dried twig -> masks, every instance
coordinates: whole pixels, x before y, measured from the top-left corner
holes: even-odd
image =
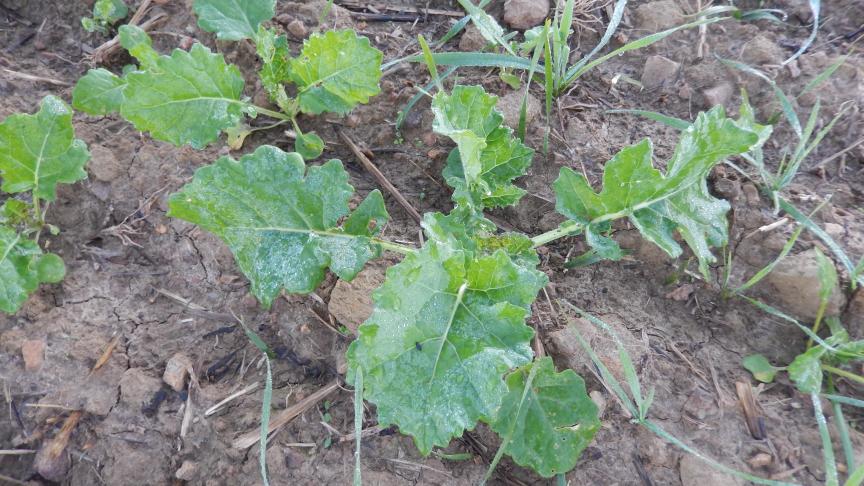
[[[291,407],[282,411],[271,420],[268,426],[268,434],[272,434],[275,431],[288,423],[295,418],[338,389],[339,389],[339,381],[335,380]],[[260,438],[260,430],[257,428],[238,437],[232,444],[234,448],[243,450],[247,449],[257,443]]]
[[[421,222],[422,218],[420,214],[401,193],[380,171],[359,148],[350,137],[337,127],[336,132],[364,167],[378,182],[386,191],[390,193],[418,224]]]
[[[225,405],[239,397],[244,395],[253,391],[258,388],[258,383],[256,382],[230,395],[205,411],[204,416],[207,417],[212,415],[219,411]]]
[[[743,410],[748,428],[754,439],[761,440],[766,437],[764,427],[764,419],[759,412],[759,408],[754,398],[752,388],[750,384],[745,382],[736,382],[736,391]]]
[[[10,70],[11,69],[2,68],[2,72],[3,72],[9,76],[26,80],[36,82],[43,82],[49,84],[66,87],[71,86],[71,83],[51,78],[33,75],[16,71]]]

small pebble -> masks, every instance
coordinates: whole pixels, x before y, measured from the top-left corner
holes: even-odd
[[[24,340],[21,346],[21,351],[25,366],[26,371],[35,371],[40,368],[44,360],[44,352],[46,345],[45,340],[31,340]]]
[[[307,30],[302,21],[295,19],[289,23],[286,27],[289,33],[298,38],[306,38]]]
[[[189,371],[192,367],[192,362],[189,357],[181,353],[177,353],[167,361],[165,370],[163,374],[163,381],[176,391],[180,391],[184,389],[186,379],[189,375]]]

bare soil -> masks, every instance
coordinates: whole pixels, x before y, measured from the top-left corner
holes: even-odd
[[[257,445],[245,451],[231,447],[234,438],[259,426],[261,386],[207,417],[203,412],[232,393],[264,379],[259,354],[234,323],[233,312],[264,337],[280,356],[274,363],[274,414],[338,379],[349,339],[330,328],[328,306],[336,278],[330,277],[314,296],[287,296],[261,311],[226,247],[213,236],[165,215],[168,196],[190,179],[194,170],[229,152],[222,142],[202,152],[154,141],[118,117],[75,116],[76,134],[90,146],[89,180],[63,188],[47,219],[64,230],[47,243],[67,261],[68,275],[61,284],[42,287],[15,316],[0,315],[0,374],[8,410],[0,414],[0,449],[38,449],[55,435],[72,409],[84,412],[71,437],[65,463],[39,475],[32,455],[0,455],[0,473],[28,484],[94,485],[195,484],[218,485],[259,484]],[[625,261],[565,270],[564,259],[586,249],[577,237],[543,248],[542,268],[550,275],[549,300],[540,294],[531,321],[559,368],[574,366],[605,406],[602,429],[568,478],[572,484],[637,485],[735,484],[730,478],[695,477],[682,452],[632,423],[596,378],[564,329],[570,315],[550,302],[563,298],[613,324],[625,337],[645,386],[657,388],[651,417],[673,434],[727,465],[766,477],[777,474],[804,485],[824,483],[820,442],[810,402],[782,376],[776,384],[756,388],[766,439],[755,439],[748,430],[736,392],[736,382],[757,385],[739,363],[744,356],[758,352],[783,365],[804,349],[805,341],[799,330],[738,300],[723,300],[715,285],[691,278],[674,262],[622,224],[615,237],[634,252]],[[533,235],[558,225],[551,185],[561,166],[574,167],[598,182],[604,163],[621,148],[646,136],[654,141],[658,164],[670,156],[678,137],[674,129],[606,110],[625,108],[652,110],[689,120],[716,99],[735,110],[744,86],[763,118],[777,111],[767,84],[723,67],[713,55],[739,60],[772,73],[783,90],[793,93],[846,52],[864,23],[864,4],[857,0],[823,1],[823,23],[814,46],[791,67],[779,66],[807,37],[810,19],[806,1],[742,2],[741,7],[778,7],[790,12],[787,24],[727,22],[677,34],[652,47],[613,60],[590,73],[556,104],[549,157],[538,150],[531,172],[521,183],[531,192],[518,208],[493,213],[496,222]],[[369,150],[380,169],[420,212],[449,210],[449,193],[440,176],[450,144],[432,134],[428,99],[411,112],[400,139],[393,126],[398,111],[430,78],[423,65],[407,65],[387,75],[381,95],[345,119],[327,117],[300,120],[327,140],[326,157],[344,160],[360,197],[377,187],[333,130],[338,125]],[[0,0],[0,119],[16,112],[34,112],[43,96],[53,93],[71,101],[71,85],[90,68],[89,53],[109,38],[82,32],[79,21],[92,7],[87,1]],[[864,254],[864,144],[821,166],[819,162],[864,137],[864,58],[857,52],[815,93],[795,100],[802,114],[822,100],[821,127],[848,101],[852,109],[811,156],[789,193],[801,208],[810,209],[831,196],[815,220],[833,224],[834,236],[854,259]],[[353,430],[352,394],[345,386],[298,417],[274,437],[267,452],[272,484],[350,484],[354,445],[339,438]],[[482,426],[453,442],[446,452],[471,452],[474,460],[458,462],[420,457],[410,440],[389,428],[364,439],[363,475],[367,484],[477,484],[497,446],[495,436]],[[769,201],[753,197],[745,181],[728,167],[712,174],[712,189],[732,202],[733,281],[739,282],[776,256],[792,229],[790,224],[764,234],[755,230],[778,220]],[[174,0],[155,7],[168,16],[151,34],[162,53],[195,39],[219,51],[249,75],[245,94],[261,101],[262,89],[254,83],[256,57],[250,43],[219,43],[197,28],[189,0]],[[439,39],[456,18],[434,14],[415,23],[362,20],[337,7],[323,27],[350,26],[367,36],[390,59],[416,51],[416,34]],[[638,38],[693,11],[695,2],[671,0],[650,4],[634,0],[613,45]],[[647,56],[658,54],[681,64],[681,70],[656,89],[643,90],[626,79],[640,79]],[[166,362],[178,352],[189,357],[199,385],[177,393],[162,382]],[[278,2],[277,28],[297,18],[312,30],[324,2]],[[389,197],[392,222],[384,229],[386,238],[417,242],[419,226]],[[513,91],[491,71],[463,69],[459,80],[503,96]],[[504,460],[494,480],[501,484],[552,484]],[[37,371],[25,371],[20,349],[25,339],[45,341],[44,361]],[[278,129],[254,134],[236,156],[266,142],[290,151],[294,143]],[[581,27],[574,50],[585,53],[597,42],[600,24]],[[862,414],[848,409],[855,448],[864,457]],[[782,128],[767,148],[773,162],[793,138]],[[528,145],[541,149],[545,122],[538,116],[529,129]],[[347,299],[357,309],[332,322],[352,328],[363,319],[363,305]],[[854,334],[864,334],[861,316],[842,308]],[[131,59],[120,53],[109,58],[105,66],[118,72]],[[772,304],[781,301],[772,288],[762,284],[755,294]],[[113,341],[117,345],[106,364],[91,374],[92,367]],[[793,253],[821,245],[805,232]],[[429,1],[429,7],[458,12],[457,2]],[[379,274],[396,259],[381,259],[366,272]],[[770,464],[752,466],[748,461],[761,452],[771,456]],[[609,341],[594,333],[592,343],[608,355]],[[864,391],[843,382],[842,393],[861,397]],[[42,77],[55,83],[21,78],[8,71]],[[370,409],[364,427],[376,425]],[[288,35],[296,50],[303,40]],[[696,58],[701,37],[705,55]],[[458,37],[445,47],[456,51]],[[491,11],[501,19],[501,5]],[[184,415],[189,421],[181,438]]]

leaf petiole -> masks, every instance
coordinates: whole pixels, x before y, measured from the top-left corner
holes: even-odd
[[[375,238],[371,238],[372,242],[378,245],[383,249],[398,253],[407,255],[408,254],[415,253],[417,249],[409,246],[391,242]]]
[[[583,225],[574,221],[568,221],[555,229],[536,236],[531,239],[533,243],[533,248],[539,247],[561,238],[577,234],[581,230]]]

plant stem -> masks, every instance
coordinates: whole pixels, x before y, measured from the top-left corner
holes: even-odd
[[[821,323],[824,316],[824,313],[827,307],[828,301],[827,299],[822,299],[818,308],[817,313],[812,329],[813,334],[817,334],[821,326]],[[813,344],[813,340],[809,339],[806,345],[806,349],[810,349]]]
[[[255,105],[250,103],[246,105],[246,106],[254,110],[258,113],[274,118],[287,121],[291,121],[294,119],[289,115],[275,111]]]
[[[851,380],[864,385],[864,377],[845,370],[828,365],[822,363],[821,368],[825,371],[827,371],[834,374]]]
[[[854,471],[856,467],[854,450],[852,446],[848,425],[844,417],[841,403],[831,399],[831,405],[835,422],[839,435],[848,471]],[[827,388],[829,393],[832,394],[836,392],[833,380],[833,376],[829,375],[827,378]]]
[[[381,246],[383,249],[403,254],[409,254],[414,253],[418,250],[416,248],[375,238],[372,238],[372,242]]]
[[[560,238],[574,234],[577,231],[581,229],[582,225],[579,223],[572,221],[568,221],[555,229],[539,235],[532,238],[533,246],[535,248],[542,246]]]

